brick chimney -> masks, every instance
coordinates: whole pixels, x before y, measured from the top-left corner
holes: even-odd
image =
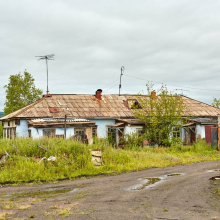
[[[102,97],[101,99],[102,95],[102,90],[100,89],[99,88],[96,92],[95,97],[100,100],[102,100]]]
[[[156,98],[156,91],[155,90],[151,92],[151,97],[154,101]]]

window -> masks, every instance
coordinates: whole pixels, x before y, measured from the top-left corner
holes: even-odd
[[[84,129],[76,129],[75,134],[79,135],[81,138],[81,140],[84,140],[85,138],[85,133]]]
[[[180,137],[180,128],[178,127],[173,127],[173,137]]]
[[[98,136],[97,135],[97,129],[98,128],[94,127],[92,129],[92,137]]]
[[[138,136],[142,136],[142,129],[141,128],[137,128],[136,131],[138,134]]]
[[[33,137],[31,135],[31,129],[28,130],[29,138]]]
[[[43,136],[46,137],[51,137],[55,136],[55,129],[44,129],[43,132]]]
[[[131,107],[131,109],[142,109],[142,108],[140,104],[136,99]]]
[[[3,131],[4,132],[3,135],[4,138],[7,138],[7,129],[5,127]]]
[[[110,128],[109,126],[108,131],[108,139],[111,143],[115,143],[116,141],[116,129],[114,128]]]

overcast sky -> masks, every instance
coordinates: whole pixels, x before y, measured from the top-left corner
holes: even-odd
[[[146,90],[145,82],[150,81],[160,82],[168,85],[168,89],[181,94],[181,90],[175,89],[184,89],[183,94],[211,105],[213,97],[220,98],[220,1],[210,0],[177,0],[173,1],[155,0],[110,0],[31,0],[6,0],[0,0],[0,112],[4,108],[5,92],[3,86],[7,84],[9,76],[22,72],[26,69],[34,77],[36,86],[46,92],[46,65],[44,60],[38,61],[35,56],[51,54],[55,54],[55,60],[49,61],[49,90],[51,94],[93,94],[98,89],[103,89],[103,94],[118,94],[118,89],[121,65],[126,68],[122,77],[122,94],[135,94]],[[155,82],[155,90],[162,85]],[[200,88],[200,90],[191,88]],[[138,77],[133,78],[128,76]]]

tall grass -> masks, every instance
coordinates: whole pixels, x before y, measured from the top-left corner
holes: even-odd
[[[178,144],[166,148],[160,147],[151,147],[142,149],[141,147],[136,145],[132,146],[128,149],[115,149],[105,140],[96,139],[95,144],[89,146],[71,139],[66,140],[53,138],[35,139],[23,138],[10,140],[8,139],[0,139],[0,157],[7,151],[11,157],[4,162],[0,164],[0,184],[13,182],[46,181],[55,181],[61,179],[71,179],[83,175],[92,175],[96,174],[118,172],[135,170],[139,170],[152,167],[162,167],[203,161],[218,160],[220,159],[220,155],[217,150],[212,148],[203,141],[195,143],[191,146],[185,146]],[[98,148],[102,150],[104,165],[100,167],[95,167],[91,161],[90,149],[96,149]],[[56,157],[56,161],[46,161],[38,162],[38,158],[47,157],[54,156]],[[48,149],[48,152],[41,149],[36,145],[40,145]],[[19,152],[12,146],[15,145]]]

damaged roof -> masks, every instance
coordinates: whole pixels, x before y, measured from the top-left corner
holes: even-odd
[[[102,95],[101,98],[102,100],[97,99],[94,95],[69,94],[57,94],[53,95],[52,93],[51,97],[44,97],[37,101],[27,106],[5,116],[0,119],[1,120],[6,120],[12,118],[44,118],[53,117],[57,118],[66,116],[69,117],[81,118],[98,117],[111,117],[128,119],[134,118],[131,107],[129,103],[130,99],[132,101],[138,100],[138,96],[134,95]],[[190,98],[185,96],[181,96],[186,106],[185,112],[183,116],[206,117],[211,117],[216,116],[220,114],[220,109],[214,107],[199,101]],[[150,97],[145,96],[146,98]]]
[[[67,117],[84,117],[82,118],[89,117],[122,117],[126,118],[133,117],[133,114],[130,109],[123,104],[123,100],[127,99],[123,96],[113,95],[102,95],[102,100],[97,99],[94,95],[53,95],[50,97],[44,97],[37,101],[25,107],[3,117],[2,120],[16,117],[17,118],[30,118],[53,117],[63,117],[67,114]]]

